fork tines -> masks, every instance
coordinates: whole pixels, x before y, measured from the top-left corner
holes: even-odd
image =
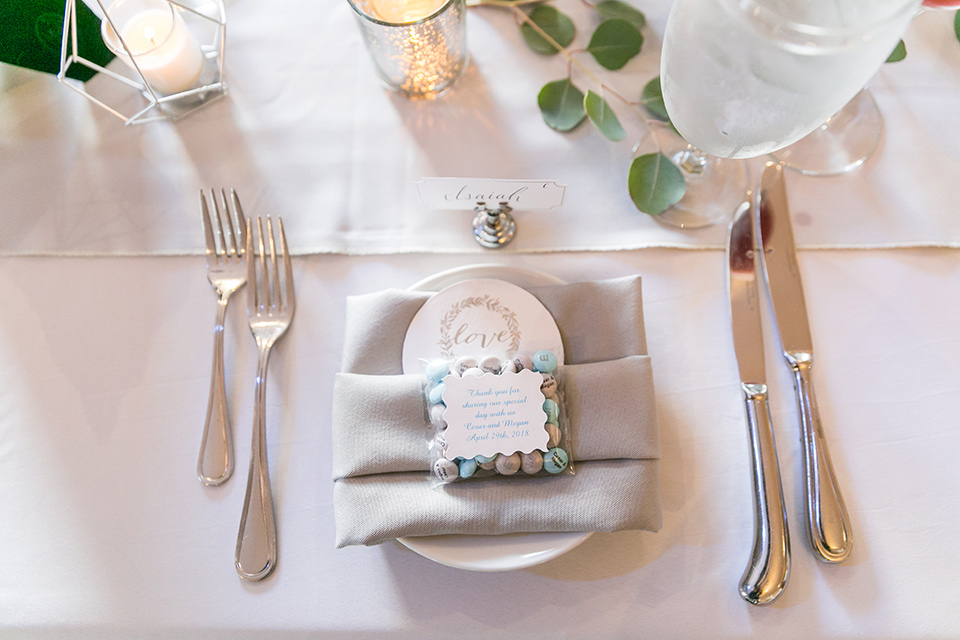
[[[246,220],[236,191],[231,188],[229,202],[225,188],[220,189],[219,197],[216,189],[210,188],[210,198],[213,214],[211,219],[211,209],[203,189],[200,189],[200,200],[203,224],[206,242],[206,251],[208,258],[215,255],[221,258],[242,256],[246,242]],[[222,222],[226,215],[226,225]]]
[[[248,314],[252,316],[292,312],[295,302],[292,268],[283,226],[282,219],[278,218],[277,223],[279,238],[279,248],[276,241],[273,222],[270,216],[266,216],[266,234],[264,230],[263,218],[257,216],[255,229],[248,221],[246,244],[250,259],[248,263],[248,279],[254,288],[248,296]],[[278,257],[283,261],[282,276],[278,263]]]

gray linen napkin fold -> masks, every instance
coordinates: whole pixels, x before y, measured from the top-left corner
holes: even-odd
[[[454,533],[483,534],[541,531],[610,531],[622,529],[659,530],[661,520],[657,466],[659,456],[658,433],[652,375],[646,350],[639,276],[606,281],[528,288],[555,317],[564,342],[564,407],[571,436],[575,474],[552,477],[495,477],[437,487],[430,477],[427,443],[432,433],[425,423],[420,376],[402,374],[402,345],[408,324],[431,293],[391,290],[348,299],[343,372],[336,376],[333,415],[334,499],[338,547],[376,543],[399,537]]]

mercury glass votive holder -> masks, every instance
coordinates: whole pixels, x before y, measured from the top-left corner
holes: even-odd
[[[462,73],[468,61],[466,41],[466,8],[464,0],[348,0],[355,13],[364,41],[381,80],[388,88],[411,98],[434,98],[455,83]]]

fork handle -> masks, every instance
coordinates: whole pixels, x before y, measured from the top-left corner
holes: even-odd
[[[236,568],[241,578],[247,581],[258,581],[264,579],[276,567],[277,553],[277,540],[275,516],[270,485],[266,447],[266,418],[265,413],[266,379],[270,345],[258,342],[258,366],[255,387],[254,415],[251,457],[246,491],[235,553]]]
[[[209,486],[218,486],[227,481],[232,474],[234,466],[232,438],[229,425],[224,376],[224,327],[226,310],[229,296],[219,293],[214,334],[213,360],[208,405],[202,441],[197,466],[197,476],[203,484]]]

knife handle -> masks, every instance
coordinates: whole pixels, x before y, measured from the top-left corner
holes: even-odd
[[[802,358],[793,353],[789,360],[793,369],[801,422],[805,477],[807,528],[812,548],[823,562],[836,563],[844,561],[850,554],[852,543],[849,518],[836,478],[828,452],[811,380],[812,360],[807,353]]]
[[[778,462],[769,410],[766,385],[752,384],[743,384],[751,449],[754,495],[754,543],[749,563],[741,579],[739,587],[740,595],[748,602],[755,605],[771,604],[783,591],[787,583],[790,567],[790,544]]]

